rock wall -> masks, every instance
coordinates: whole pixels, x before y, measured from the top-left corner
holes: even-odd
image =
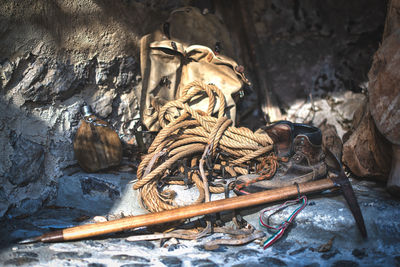
[[[360,113],[359,119],[354,121],[354,131],[347,142],[344,145],[344,154],[343,161],[351,170],[355,175],[387,181],[387,189],[395,196],[400,196],[400,176],[399,169],[400,163],[398,146],[400,143],[400,133],[398,129],[400,125],[400,73],[399,69],[400,63],[400,13],[398,12],[400,8],[400,0],[389,1],[384,33],[379,49],[375,53],[372,65],[368,74],[369,81],[368,90],[368,99]]]
[[[253,21],[264,52],[265,74],[268,78],[270,89],[276,93],[283,108],[285,109],[299,99],[306,99],[310,93],[315,97],[332,92],[351,90],[355,92],[360,92],[366,88],[367,76],[372,60],[372,56],[378,47],[382,35],[386,9],[385,1],[370,0],[366,1],[320,1],[316,0],[298,1],[289,1],[270,0],[266,1],[252,1],[251,7],[254,14]]]
[[[80,107],[84,100],[90,104],[96,114],[110,122],[124,140],[133,137],[130,131],[134,126],[138,109],[135,91],[140,88],[140,75],[138,51],[138,42],[141,36],[157,27],[161,21],[167,17],[170,10],[180,4],[178,1],[105,1],[98,0],[62,1],[31,1],[2,1],[0,8],[1,17],[0,26],[1,39],[0,44],[0,147],[0,217],[6,214],[14,216],[33,212],[42,206],[44,202],[54,199],[58,179],[70,168],[76,165],[72,148],[72,143],[80,118]]]

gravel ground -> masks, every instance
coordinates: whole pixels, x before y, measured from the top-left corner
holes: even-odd
[[[118,213],[122,210],[132,214],[141,214],[140,208],[127,209],[128,199],[136,199],[128,189],[132,187],[124,173],[114,174],[92,174],[76,173],[64,178],[73,189],[74,180],[95,180],[98,186],[97,191],[79,193],[78,187],[75,193],[69,195],[74,198],[73,206],[60,205],[69,200],[61,185],[58,202],[30,216],[21,216],[14,218],[5,218],[1,223],[1,236],[0,265],[5,266],[185,266],[400,266],[400,201],[390,197],[383,186],[372,182],[352,180],[365,220],[369,238],[364,240],[360,235],[343,198],[338,192],[327,192],[309,197],[309,204],[296,218],[294,223],[280,240],[271,247],[265,250],[261,247],[261,242],[254,242],[240,246],[222,246],[212,251],[204,249],[204,244],[213,239],[228,237],[222,234],[214,234],[198,240],[182,240],[172,239],[160,241],[142,241],[130,242],[126,237],[143,233],[144,229],[115,234],[100,238],[61,243],[39,243],[24,245],[17,244],[18,240],[38,235],[53,230],[91,222],[95,215],[105,215],[104,210],[108,209]],[[239,211],[245,220],[259,229],[258,216],[262,207],[255,207]],[[270,217],[272,224],[278,224],[291,213],[294,206]],[[88,197],[97,200],[98,204],[85,205]],[[106,202],[106,198],[114,198],[114,206],[106,206],[112,204]],[[108,184],[114,194],[108,192],[102,183]],[[183,190],[180,194],[184,196],[192,193]],[[262,228],[268,238],[272,233]]]

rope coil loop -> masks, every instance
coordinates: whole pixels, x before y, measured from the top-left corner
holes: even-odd
[[[257,134],[247,128],[239,128],[232,126],[232,120],[225,116],[226,102],[222,91],[215,85],[194,81],[181,89],[179,98],[167,103],[159,110],[158,119],[162,128],[149,148],[148,153],[142,160],[137,171],[137,181],[134,185],[134,189],[140,190],[140,196],[143,204],[149,211],[154,212],[172,209],[177,207],[173,200],[174,194],[164,189],[162,185],[175,184],[185,185],[185,181],[178,179],[183,173],[182,161],[190,163],[188,175],[199,190],[199,196],[195,203],[199,203],[208,198],[209,193],[224,193],[225,189],[219,184],[213,184],[213,177],[223,178],[227,174],[233,177],[239,174],[248,174],[249,170],[243,165],[251,161],[262,162],[273,151],[273,142],[267,134]],[[208,101],[207,111],[195,110],[190,104],[205,97]],[[170,110],[178,110],[181,114],[174,117],[170,114],[179,114]],[[276,170],[276,165],[269,163],[274,167],[272,171]],[[213,164],[203,164],[211,161]]]

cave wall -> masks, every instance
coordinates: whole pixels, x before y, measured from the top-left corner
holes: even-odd
[[[30,213],[40,208],[44,202],[52,200],[56,191],[58,178],[76,165],[72,147],[72,142],[80,120],[80,107],[84,100],[91,105],[95,113],[109,122],[118,132],[122,139],[128,139],[132,137],[131,131],[137,121],[137,101],[135,91],[140,89],[140,74],[138,52],[138,42],[141,36],[157,27],[168,15],[170,10],[182,4],[178,1],[103,1],[99,0],[61,1],[33,0],[31,1],[2,1],[0,5],[1,20],[0,27],[0,110],[0,217],[6,213],[12,216]]]
[[[58,1],[29,0],[25,1],[1,1],[0,6],[0,103],[0,210],[0,217],[4,215],[16,216],[33,212],[54,199],[59,178],[77,167],[72,148],[72,142],[80,120],[79,109],[84,100],[91,105],[95,113],[109,122],[118,132],[123,141],[131,140],[133,136],[132,130],[138,119],[138,103],[135,92],[140,90],[141,82],[138,52],[140,37],[156,28],[167,18],[170,11],[186,4],[208,7],[211,12],[215,11],[230,29],[238,63],[243,64],[250,79],[255,81],[254,66],[249,60],[249,49],[243,42],[243,34],[230,1],[128,0],[111,1],[101,0]],[[248,10],[262,50],[261,65],[256,66],[267,78],[269,87],[277,94],[282,109],[289,107],[296,99],[307,98],[310,92],[317,94],[338,90],[362,91],[365,84],[373,53],[377,49],[383,30],[386,2],[378,0],[358,1],[284,1],[272,0],[258,1],[241,1]],[[248,101],[257,101],[258,84],[253,82],[253,93],[247,96]]]
[[[311,92],[314,97],[324,95],[330,92],[350,90],[354,92],[360,92],[365,89],[368,81],[367,74],[371,65],[373,53],[377,50],[382,37],[387,5],[386,1],[373,0],[361,1],[351,1],[343,0],[337,1],[299,0],[289,1],[270,0],[262,1],[252,0],[246,4],[253,15],[252,19],[262,50],[263,73],[267,78],[269,88],[274,91],[278,98],[278,102],[284,110],[297,100],[306,99]]]

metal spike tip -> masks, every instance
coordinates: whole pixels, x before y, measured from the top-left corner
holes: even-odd
[[[19,241],[18,240],[18,244],[27,244],[39,242],[41,240],[40,236],[36,237],[26,239]]]

